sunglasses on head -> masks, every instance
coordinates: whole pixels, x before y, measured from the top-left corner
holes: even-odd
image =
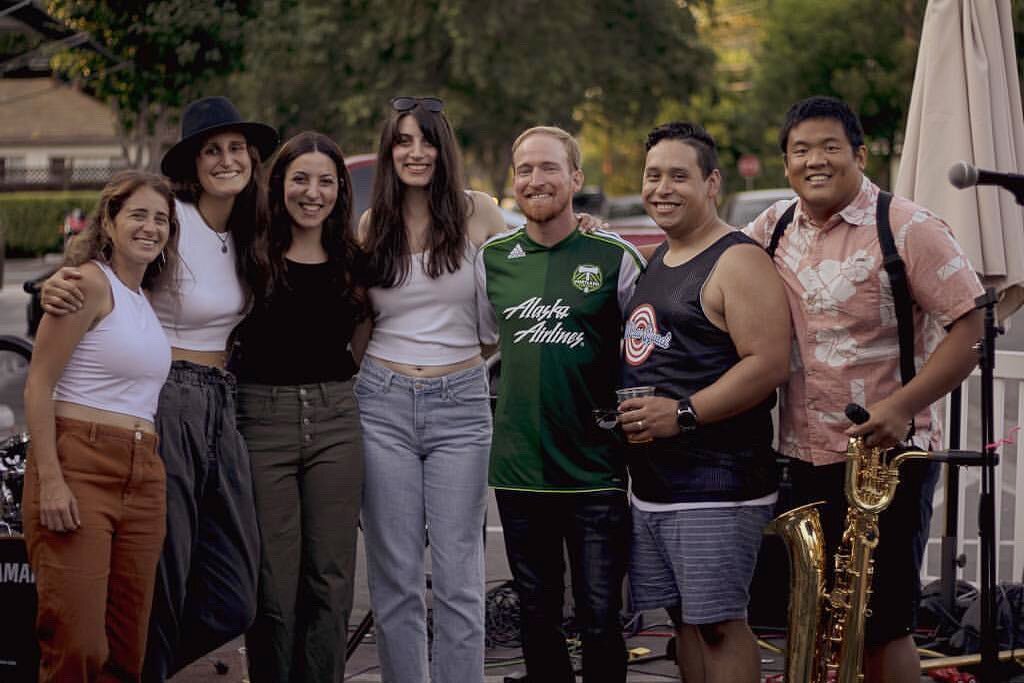
[[[395,111],[402,112],[410,111],[418,106],[422,107],[428,111],[434,113],[439,113],[443,111],[443,102],[440,98],[434,97],[421,97],[400,96],[390,99],[391,106]]]

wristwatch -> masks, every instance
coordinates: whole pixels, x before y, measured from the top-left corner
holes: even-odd
[[[683,433],[687,433],[696,430],[698,423],[698,417],[690,401],[689,397],[684,397],[678,401],[676,416],[677,423]]]

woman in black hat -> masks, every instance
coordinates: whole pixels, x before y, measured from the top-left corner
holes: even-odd
[[[181,139],[165,154],[160,167],[176,186],[176,210],[181,228],[179,244],[181,262],[169,286],[152,292],[152,304],[172,346],[172,369],[160,395],[156,427],[167,472],[167,535],[157,575],[143,680],[162,681],[189,663],[245,632],[255,614],[259,551],[249,457],[235,425],[235,379],[224,369],[228,338],[248,308],[258,254],[255,246],[257,227],[264,225],[265,203],[260,178],[260,161],[274,150],[279,136],[271,126],[244,120],[228,99],[210,96],[188,104],[183,114]],[[81,276],[74,270],[63,269],[43,286],[43,309],[54,315],[78,309],[84,297],[75,282]]]

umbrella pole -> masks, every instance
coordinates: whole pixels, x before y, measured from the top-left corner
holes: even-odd
[[[985,294],[976,300],[976,306],[985,308],[984,325],[984,336],[980,353],[981,376],[982,450],[985,456],[985,463],[982,467],[981,490],[979,505],[980,567],[981,600],[980,649],[981,658],[980,683],[994,683],[999,680],[999,665],[995,618],[996,552],[994,496],[995,482],[995,468],[998,462],[998,457],[994,443],[994,401],[993,390],[996,328],[995,315],[996,294],[994,289],[987,288]]]

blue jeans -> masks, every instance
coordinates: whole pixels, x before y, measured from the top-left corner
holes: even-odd
[[[622,586],[629,556],[630,518],[626,494],[621,492],[579,493],[541,493],[500,490],[495,491],[503,528],[507,554],[519,599],[524,655],[529,681],[568,683],[575,680],[562,626],[564,583],[564,548],[568,550],[577,625],[583,645],[583,683],[623,683],[626,679],[627,657],[619,614],[622,600]]]
[[[434,683],[475,683],[483,680],[484,640],[484,576],[483,529],[486,507],[486,484],[491,434],[491,419],[485,365],[479,366],[438,378],[420,379],[397,374],[368,357],[364,359],[355,387],[364,441],[365,475],[362,515],[371,603],[375,616],[377,642],[383,680],[389,683],[426,683],[428,676],[424,559],[428,531],[431,551],[433,603],[433,647],[429,674]]]

